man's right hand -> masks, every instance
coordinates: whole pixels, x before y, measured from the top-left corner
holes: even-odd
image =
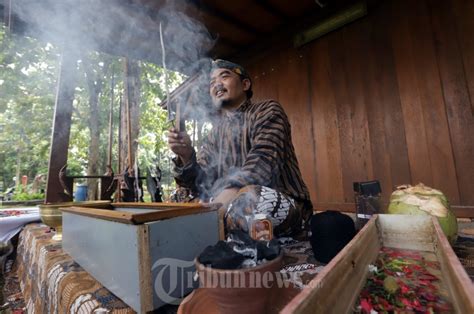
[[[179,132],[174,128],[170,128],[168,135],[168,143],[170,148],[182,161],[183,165],[187,165],[191,160],[194,150],[191,144],[191,140],[189,136],[186,132]]]

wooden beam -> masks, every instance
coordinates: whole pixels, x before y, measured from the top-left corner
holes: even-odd
[[[451,208],[457,218],[474,218],[474,206],[451,206]]]
[[[225,46],[226,48],[230,48],[237,49],[240,47],[245,46],[247,43],[240,41],[236,40],[233,38],[232,38],[219,34],[217,37],[216,41],[218,46]]]
[[[12,20],[13,22],[12,13],[12,0],[4,0],[3,8],[3,21],[7,29],[11,31],[12,27]]]
[[[355,212],[355,203],[316,203],[312,206],[314,206],[313,210],[316,211],[321,211],[332,210],[344,212],[351,212],[351,213]]]
[[[130,172],[131,171],[135,162],[135,158],[136,150],[138,145],[136,139],[138,138],[139,130],[139,122],[140,110],[139,106],[140,102],[140,67],[137,61],[136,61],[125,58],[122,61],[124,88],[124,96],[122,99],[123,105],[121,108],[121,119],[120,123],[121,135],[119,139],[121,149],[119,153],[120,155],[121,163],[119,166],[119,173],[122,174],[128,166]],[[129,112],[127,112],[127,104],[128,106]]]
[[[272,3],[267,0],[257,0],[256,3],[258,5],[266,11],[278,18],[282,20],[282,22],[283,22],[289,19],[289,15],[287,14],[283,11],[274,6]]]
[[[257,39],[255,44],[249,46],[237,53],[229,57],[231,59],[236,62],[246,65],[253,60],[260,58],[268,52],[277,49],[284,49],[293,46],[293,38],[295,34],[315,24],[330,15],[333,14],[346,7],[346,1],[335,1],[334,3],[330,3],[325,7],[316,9],[299,18],[288,20],[279,27],[269,34],[265,34],[265,36]],[[353,0],[349,2],[354,2]]]
[[[355,212],[355,203],[314,203],[314,211],[321,211],[332,210],[344,212],[351,212],[351,213]],[[452,205],[451,208],[457,218],[474,218],[474,206],[466,206]],[[389,204],[382,204],[383,208],[387,208]]]
[[[229,56],[233,54],[241,48],[234,48],[230,46],[224,45],[217,45],[210,51],[209,51],[207,55],[211,58],[214,59],[220,58],[221,59],[227,59],[228,57]]]
[[[218,18],[224,22],[224,23],[231,24],[240,29],[250,34],[255,35],[259,35],[264,34],[259,30],[251,25],[249,25],[234,17],[213,7],[204,4],[196,0],[188,1],[193,4],[198,10],[206,14],[208,14]]]
[[[60,70],[57,87],[51,144],[46,192],[46,203],[50,203],[71,201],[71,198],[65,194],[59,180],[59,173],[61,168],[67,163],[72,111],[73,111],[73,102],[76,83],[76,64],[77,58],[67,49],[63,49],[60,65]]]

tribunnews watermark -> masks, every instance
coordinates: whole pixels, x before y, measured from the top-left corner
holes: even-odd
[[[250,269],[243,269],[246,271],[239,271],[231,270],[227,272],[209,272],[196,270],[194,262],[170,258],[163,258],[157,260],[152,267],[152,273],[155,278],[153,287],[156,295],[162,302],[170,304],[178,304],[183,302],[183,297],[199,286],[199,282],[201,282],[201,287],[210,288],[233,288],[241,289],[264,288],[269,289],[274,287],[281,288],[289,288],[293,286],[295,282],[302,283],[301,272],[289,272],[281,271],[277,272],[265,271],[253,271]],[[312,287],[318,284],[310,280],[304,287],[308,286]]]

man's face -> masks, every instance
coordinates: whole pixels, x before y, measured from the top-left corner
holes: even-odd
[[[250,81],[247,79],[241,80],[240,76],[229,69],[221,68],[212,70],[210,84],[210,94],[214,104],[216,107],[225,109],[228,108],[233,108],[241,104],[246,98],[246,92],[250,87]]]

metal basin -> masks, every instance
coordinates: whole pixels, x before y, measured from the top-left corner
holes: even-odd
[[[67,202],[39,205],[40,217],[43,223],[50,227],[55,229],[56,233],[53,237],[53,240],[62,240],[62,213],[61,208],[74,207],[72,206],[79,207],[104,208],[110,208],[111,201],[104,200],[102,201],[96,201],[74,202]]]

